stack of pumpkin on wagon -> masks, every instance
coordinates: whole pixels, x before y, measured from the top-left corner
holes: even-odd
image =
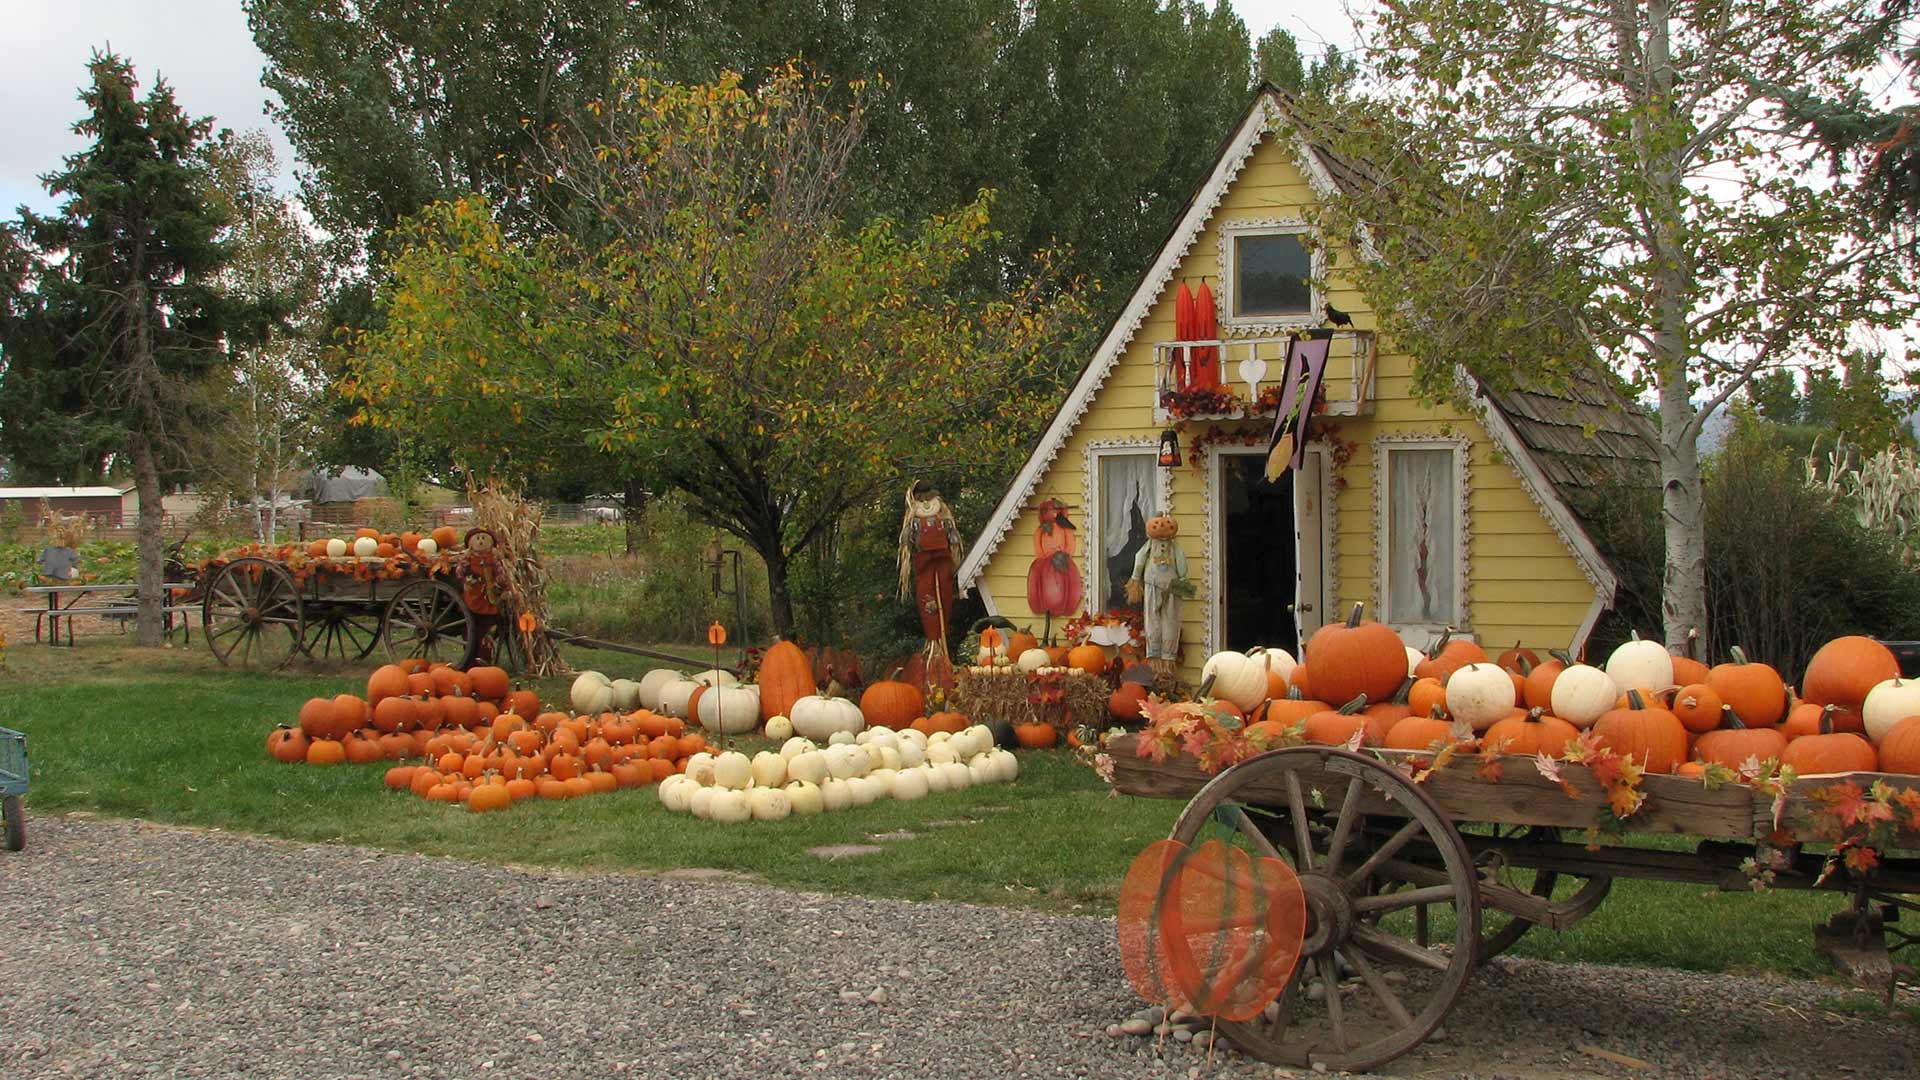
[[[1211,697],[1204,705],[1239,727],[1254,749],[1301,742],[1426,753],[1460,746],[1486,753],[1561,756],[1582,739],[1637,763],[1645,772],[1703,776],[1713,767],[1751,775],[1756,765],[1771,763],[1802,775],[1866,772],[1920,774],[1920,681],[1903,679],[1893,651],[1868,636],[1846,636],[1829,641],[1812,657],[1797,689],[1774,668],[1734,648],[1725,662],[1712,665],[1638,638],[1622,643],[1600,664],[1580,663],[1557,651],[1544,658],[1519,645],[1491,656],[1476,642],[1443,634],[1426,652],[1408,647],[1390,627],[1366,620],[1357,604],[1349,620],[1317,630],[1299,661],[1277,648],[1214,654],[1203,671]]]

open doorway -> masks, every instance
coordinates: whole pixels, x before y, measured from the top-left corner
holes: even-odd
[[[1294,472],[1288,472],[1272,483],[1264,479],[1265,453],[1224,454],[1220,457],[1218,534],[1222,551],[1221,584],[1222,631],[1219,646],[1240,652],[1255,646],[1273,646],[1297,652],[1299,629],[1294,610],[1298,579]]]

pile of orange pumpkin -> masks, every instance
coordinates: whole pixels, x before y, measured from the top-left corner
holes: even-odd
[[[248,556],[284,563],[300,586],[316,575],[351,577],[361,580],[398,579],[417,572],[449,569],[460,538],[454,527],[443,526],[428,532],[383,533],[372,528],[360,528],[351,539],[331,538],[272,546],[251,543],[222,553],[206,565],[210,567]]]
[[[385,785],[436,801],[465,804],[475,812],[502,809],[525,798],[563,799],[651,784],[684,769],[687,759],[707,748],[703,734],[685,732],[683,721],[644,710],[624,715],[609,712],[593,718],[543,710],[533,690],[513,690],[506,670],[480,666],[464,672],[448,666],[411,660],[379,667],[369,677],[366,697],[350,694],[308,700],[296,725],[279,725],[266,739],[267,751],[279,761],[317,765],[422,760],[388,769]]]
[[[1458,724],[1471,728],[1484,751],[1558,756],[1585,729],[1615,753],[1638,760],[1647,772],[1699,775],[1712,763],[1737,771],[1750,760],[1775,761],[1801,775],[1878,771],[1920,775],[1920,680],[1902,680],[1894,653],[1870,637],[1850,636],[1829,641],[1813,656],[1797,689],[1766,663],[1750,662],[1739,649],[1715,666],[1637,638],[1622,644],[1601,665],[1578,664],[1561,652],[1542,657],[1517,645],[1492,657],[1476,642],[1444,636],[1426,653],[1408,648],[1391,628],[1368,620],[1358,606],[1349,620],[1321,628],[1309,641],[1299,662],[1281,650],[1216,654],[1206,665],[1217,707],[1245,717],[1249,729],[1275,740],[1301,727],[1309,741],[1333,745],[1350,743],[1422,752],[1455,742]]]

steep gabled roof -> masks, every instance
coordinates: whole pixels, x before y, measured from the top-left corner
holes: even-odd
[[[1566,387],[1550,387],[1522,378],[1513,389],[1491,391],[1462,370],[1459,374],[1471,387],[1476,415],[1596,587],[1609,598],[1617,587],[1618,577],[1575,510],[1574,490],[1600,487],[1607,483],[1643,483],[1643,464],[1654,457],[1624,395],[1598,375],[1570,380]],[[1262,139],[1279,128],[1292,130],[1297,165],[1323,197],[1368,181],[1365,166],[1347,161],[1290,121],[1293,112],[1288,96],[1270,83],[1260,87],[1175,222],[1173,228],[1109,328],[960,567],[958,577],[961,588],[973,586],[1092,403],[1161,293]]]

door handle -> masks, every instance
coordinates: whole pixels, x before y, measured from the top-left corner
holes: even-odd
[[[1302,613],[1311,613],[1314,609],[1312,603],[1297,605],[1296,610]]]

